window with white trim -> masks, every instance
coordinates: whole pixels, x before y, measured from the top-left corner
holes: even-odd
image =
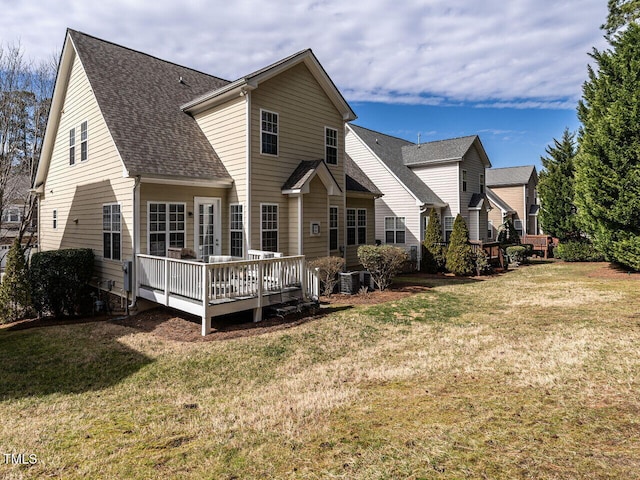
[[[514,222],[514,228],[517,232],[520,237],[524,236],[523,235],[523,221],[520,219],[515,219]]]
[[[450,237],[453,230],[453,226],[455,218],[452,216],[446,216],[445,215],[443,225],[444,223],[445,241],[447,244],[450,240]]]
[[[75,162],[75,128],[71,128],[69,132],[69,164],[74,166]]]
[[[406,240],[406,232],[405,217],[385,217],[384,221],[385,223],[385,243],[400,244],[404,244]]]
[[[361,245],[366,244],[366,231],[367,213],[366,209],[355,209],[351,208],[346,210],[347,240],[347,245]]]
[[[80,147],[81,149],[81,155],[80,160],[85,162],[88,158],[88,123],[89,122],[85,121],[81,123]]]
[[[119,204],[104,204],[102,212],[103,212],[103,259],[121,260],[121,208]]]
[[[336,129],[325,127],[325,160],[327,164],[337,165],[338,155],[338,132]]]
[[[279,132],[278,125],[278,114],[276,113],[265,110],[261,110],[261,154],[278,155],[278,136]]]
[[[427,215],[423,216],[423,239],[426,238],[426,233],[428,228],[429,222],[429,218],[431,218]]]
[[[466,170],[462,170],[462,191],[465,192],[467,191],[467,172]]]
[[[366,209],[358,209],[357,214],[357,242],[360,246],[366,244],[366,233],[367,217],[367,213]]]
[[[480,173],[482,174],[479,174],[479,193],[484,194],[485,192],[485,177],[484,173]]]
[[[278,204],[261,204],[261,250],[266,251],[271,251],[276,252],[278,249]]]
[[[168,247],[177,248],[184,248],[186,239],[186,223],[185,212],[186,208],[184,203],[170,203],[150,202],[148,205],[148,240],[149,238],[148,250],[150,255],[166,256]]]
[[[338,207],[334,206],[330,206],[329,211],[329,250],[337,250],[339,245],[338,244],[339,233],[338,228],[339,228],[338,211]]]
[[[54,209],[52,212],[52,227],[53,229],[57,229],[58,223],[58,214],[57,209]]]
[[[243,257],[243,204],[230,204],[230,256]]]
[[[487,237],[488,239],[492,239],[493,237],[493,222],[492,220],[488,220],[488,224]]]

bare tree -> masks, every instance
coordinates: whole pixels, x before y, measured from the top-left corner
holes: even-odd
[[[22,242],[25,233],[31,232],[27,245],[33,241],[33,229],[29,228],[34,220],[37,198],[28,190],[34,181],[41,151],[52,97],[57,61],[53,59],[37,64],[25,60],[20,44],[0,46],[0,226],[1,236],[7,236],[7,230],[2,228],[2,219],[8,208],[20,208],[21,221],[17,231],[13,233]]]

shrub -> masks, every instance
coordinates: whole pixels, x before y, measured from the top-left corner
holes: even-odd
[[[603,261],[604,259],[603,255],[596,250],[592,243],[587,240],[570,240],[572,241],[562,242],[554,249],[554,256],[568,262],[592,262]]]
[[[403,249],[389,245],[376,246],[364,245],[358,248],[357,254],[360,261],[364,268],[369,271],[374,282],[380,290],[383,290],[391,284],[392,280],[402,269],[404,265],[408,260],[408,255]]]
[[[435,209],[431,209],[429,217],[429,222],[425,234],[425,236],[421,267],[423,271],[430,273],[436,273],[444,270],[446,262],[446,249],[442,233],[441,223]]]
[[[469,242],[469,233],[465,222],[462,216],[458,214],[455,219],[446,256],[446,269],[458,276],[474,275],[475,270],[475,257],[471,246]]]
[[[40,252],[34,255],[31,262],[30,275],[31,290],[34,305],[39,314],[49,313],[56,317],[83,313],[81,307],[88,297],[90,281],[93,273],[94,259],[93,251],[89,249],[67,249],[63,250]]]
[[[483,274],[487,274],[492,272],[492,267],[489,263],[488,256],[484,250],[478,250],[475,256],[475,267],[477,275],[479,276]]]
[[[22,318],[28,313],[32,306],[28,273],[28,267],[25,258],[25,252],[20,243],[17,237],[8,252],[4,277],[0,286],[0,313],[2,321],[10,322]]]
[[[333,292],[335,287],[339,280],[339,273],[343,271],[345,264],[344,258],[332,256],[315,259],[309,263],[312,268],[318,269],[319,278],[322,286],[323,295],[330,296]]]
[[[517,264],[525,262],[527,251],[527,247],[520,245],[515,246],[510,246],[506,248],[506,253],[510,263],[515,263]]]

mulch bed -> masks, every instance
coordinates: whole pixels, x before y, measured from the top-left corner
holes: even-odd
[[[376,291],[363,295],[334,294],[330,297],[320,297],[320,308],[313,312],[291,314],[284,317],[271,316],[258,323],[252,322],[251,311],[214,318],[212,325],[215,330],[204,338],[201,334],[201,322],[200,318],[162,307],[155,308],[126,317],[97,316],[60,320],[49,318],[23,320],[9,324],[0,327],[9,330],[16,330],[57,325],[68,325],[102,321],[107,321],[140,331],[147,332],[166,340],[186,342],[204,342],[259,335],[269,332],[294,327],[321,318],[329,313],[350,308],[355,305],[384,303],[426,291],[429,287],[410,285],[398,285],[381,292]]]

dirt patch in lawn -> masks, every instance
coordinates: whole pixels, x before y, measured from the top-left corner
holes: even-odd
[[[586,276],[596,278],[619,279],[627,279],[640,280],[640,272],[634,272],[620,265],[603,262],[594,263],[595,269]]]

